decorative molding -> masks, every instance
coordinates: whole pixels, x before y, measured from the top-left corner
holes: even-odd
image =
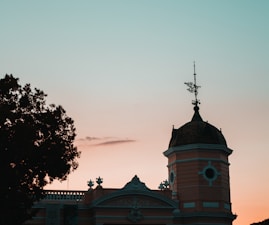
[[[164,152],[163,154],[166,156],[168,156],[173,153],[185,151],[194,150],[203,149],[215,151],[222,151],[229,155],[233,152],[233,150],[229,148],[224,145],[218,144],[209,144],[198,143],[194,144],[190,144],[184,145],[179,146],[171,147]]]
[[[232,220],[236,219],[237,215],[235,215],[230,212],[226,213],[227,212],[191,212],[185,213],[187,212],[182,213],[181,211],[181,215],[180,213],[179,217],[184,218],[197,218],[201,217],[216,218],[224,218]]]
[[[127,190],[136,191],[138,190],[143,191],[147,191],[151,190],[147,187],[146,187],[145,183],[141,182],[137,175],[135,175],[130,182],[129,182],[124,186],[122,190]]]
[[[182,163],[196,161],[209,161],[220,162],[226,165],[230,165],[230,163],[221,159],[215,158],[190,158],[188,159],[176,160],[172,162],[167,165],[169,167],[177,163]]]
[[[185,202],[187,203],[183,203],[183,208],[195,208],[196,205],[195,202]]]
[[[206,208],[219,208],[219,202],[203,202],[203,207]]]
[[[106,201],[102,203],[99,207],[101,206],[104,207],[123,208],[132,208],[135,204],[140,206],[140,208],[166,208],[167,206],[167,204],[157,199],[150,198],[146,196],[140,196],[136,195],[134,196],[123,196],[111,199],[110,201]]]
[[[119,190],[103,196],[99,198],[92,202],[93,203],[87,207],[98,207],[105,208],[114,207],[118,207],[118,208],[122,207],[126,208],[126,207],[130,208],[132,203],[132,199],[136,196],[139,201],[140,209],[142,206],[156,208],[177,208],[179,203],[169,198],[157,192],[159,191],[153,191],[146,187],[146,186],[143,182],[142,183],[136,175],[131,181],[126,184],[123,188]]]
[[[134,223],[140,222],[143,218],[143,215],[140,210],[138,204],[137,198],[134,198],[132,207],[127,217],[127,219]]]

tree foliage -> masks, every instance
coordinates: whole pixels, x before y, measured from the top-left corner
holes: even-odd
[[[78,167],[77,160],[80,154],[77,150],[73,143],[75,138],[75,131],[74,122],[71,118],[67,116],[65,110],[60,106],[52,105],[46,105],[46,94],[42,91],[36,88],[32,90],[30,84],[22,86],[18,83],[19,79],[15,78],[11,75],[7,75],[2,79],[0,79],[0,181],[0,199],[1,203],[0,216],[0,225],[16,224],[20,224],[27,219],[33,202],[40,200],[43,195],[43,187],[55,179],[60,180],[65,180],[70,172]]]

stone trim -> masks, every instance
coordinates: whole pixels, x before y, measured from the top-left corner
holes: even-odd
[[[220,162],[227,165],[230,165],[230,163],[221,159],[215,158],[190,158],[188,159],[176,160],[171,163],[167,165],[169,167],[175,165],[173,164],[182,163],[196,161],[209,161]]]
[[[219,208],[219,202],[203,202],[203,207],[206,208]]]
[[[101,204],[105,202],[118,197],[131,196],[147,196],[160,201],[166,204],[168,206],[163,208],[165,208],[169,207],[173,208],[177,208],[178,205],[179,204],[171,199],[159,194],[149,191],[132,191],[124,190],[120,190],[113,193],[109,194],[108,194],[92,202],[93,203],[89,206],[92,207],[100,207],[102,208]],[[108,206],[103,206],[106,207]]]
[[[197,144],[192,144],[184,145],[173,147],[168,148],[163,154],[167,157],[171,154],[177,152],[187,151],[197,149],[203,149],[217,151],[219,150],[224,152],[229,155],[231,154],[233,150],[229,148],[224,145],[216,144],[211,144],[195,143]]]
[[[194,202],[185,202],[187,203],[183,203],[183,208],[195,208],[196,207],[196,203]]]
[[[198,212],[182,213],[182,211],[178,217],[183,218],[192,218],[203,217],[216,218],[220,217],[218,218],[227,218],[233,220],[238,216],[236,215],[235,215],[230,212],[225,213],[223,212]]]

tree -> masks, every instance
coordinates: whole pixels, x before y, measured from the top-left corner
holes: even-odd
[[[78,167],[78,160],[80,153],[74,145],[75,133],[74,121],[66,115],[65,111],[61,106],[47,105],[45,99],[47,95],[42,91],[36,88],[32,90],[30,84],[22,86],[18,83],[19,79],[15,78],[11,75],[7,75],[2,79],[0,79],[0,181],[0,200],[1,204],[0,213],[0,225],[11,225],[21,224],[30,217],[30,210],[34,202],[42,199],[44,186],[56,179],[61,181],[66,179],[69,173]]]

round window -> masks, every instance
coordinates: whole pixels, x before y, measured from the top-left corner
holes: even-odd
[[[171,171],[170,174],[170,179],[169,177],[170,183],[173,183],[175,178],[175,175],[173,171]]]
[[[213,179],[215,176],[216,175],[214,169],[210,168],[207,168],[205,171],[205,176],[209,179]]]
[[[202,171],[199,171],[199,174],[203,175],[204,179],[206,179],[209,183],[210,186],[212,186],[214,180],[215,181],[221,174],[211,163],[211,161],[208,161],[208,165],[204,167]]]

